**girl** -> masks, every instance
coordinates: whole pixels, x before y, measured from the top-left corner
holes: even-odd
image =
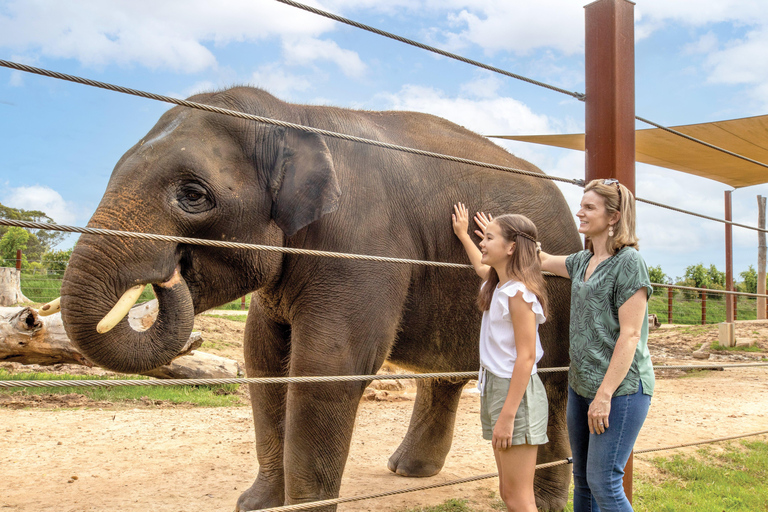
[[[476,272],[484,281],[478,297],[478,304],[483,313],[480,338],[480,357],[481,419],[484,439],[491,440],[499,475],[500,495],[509,511],[537,512],[533,484],[538,445],[547,443],[548,404],[545,389],[537,373],[537,362],[544,356],[537,327],[545,321],[546,307],[545,285],[541,272],[538,254],[536,226],[523,215],[502,215],[487,224],[479,251],[468,235],[468,211],[461,202],[454,206],[452,218],[454,232],[462,243]]]

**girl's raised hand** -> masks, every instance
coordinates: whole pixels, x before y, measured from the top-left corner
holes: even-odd
[[[468,230],[469,220],[468,211],[464,204],[459,202],[453,206],[454,212],[452,215],[452,220],[453,230],[457,237],[468,234]]]
[[[487,226],[493,219],[492,214],[486,214],[483,212],[479,212],[474,215],[474,220],[480,229],[473,232],[482,239],[485,235],[485,231]]]

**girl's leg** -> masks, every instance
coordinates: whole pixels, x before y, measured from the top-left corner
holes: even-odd
[[[587,463],[587,481],[601,512],[629,512],[633,510],[623,490],[624,469],[637,437],[646,417],[652,397],[642,394],[642,386],[636,394],[614,397],[611,401],[611,409],[609,417],[609,427],[602,435],[590,435],[589,452]]]
[[[573,508],[574,512],[599,512],[599,509],[590,489],[587,479],[587,463],[590,445],[590,436],[587,419],[587,414],[591,400],[580,396],[568,386],[567,421],[568,432],[572,454],[573,464],[574,490],[574,499]],[[613,427],[613,419],[611,418],[608,423]]]
[[[538,446],[525,444],[516,445],[504,450],[494,450],[499,476],[500,495],[506,506],[508,512],[537,512],[533,485]]]

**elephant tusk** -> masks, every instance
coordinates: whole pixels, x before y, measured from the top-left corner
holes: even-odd
[[[44,305],[39,309],[38,314],[41,316],[48,316],[56,313],[61,311],[60,300],[62,299],[59,297],[48,303]]]
[[[140,296],[146,285],[136,285],[125,292],[112,309],[97,325],[97,332],[101,334],[108,332],[118,324],[128,313]]]

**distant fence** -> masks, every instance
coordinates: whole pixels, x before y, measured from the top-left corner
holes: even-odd
[[[655,314],[661,323],[680,324],[712,324],[726,321],[726,301],[731,300],[734,306],[734,320],[757,320],[757,294],[730,292],[719,290],[704,290],[668,285],[654,284],[655,291],[648,304],[649,314]]]

